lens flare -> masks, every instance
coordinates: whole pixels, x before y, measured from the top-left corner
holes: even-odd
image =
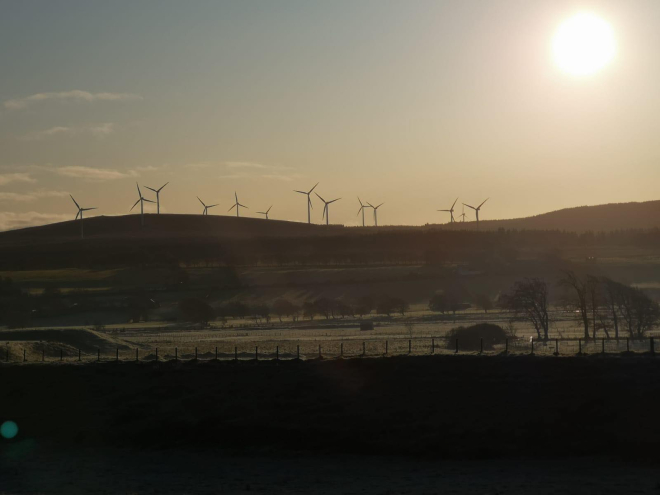
[[[0,427],[0,437],[7,439],[11,439],[15,437],[18,433],[18,427],[16,423],[12,421],[4,421]]]
[[[601,18],[591,13],[579,13],[563,22],[559,27],[553,39],[553,51],[555,60],[560,69],[574,76],[584,76],[592,74],[600,70],[612,61],[616,53],[616,44],[612,28],[608,23]]]

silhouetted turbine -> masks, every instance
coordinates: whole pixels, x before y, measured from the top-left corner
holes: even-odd
[[[157,202],[157,211],[158,215],[160,213],[159,196],[160,191],[167,185],[170,183],[168,181],[166,184],[162,186],[158,189],[154,189],[147,186],[144,186],[148,189],[151,190],[156,193],[157,199],[156,204]]]
[[[374,207],[371,203],[367,202],[368,206],[372,207],[374,211],[374,224],[377,228],[378,225],[377,220],[377,209],[385,203],[378,204],[380,205]]]
[[[136,181],[137,190],[139,195],[139,198],[129,211],[133,211],[131,210],[139,203],[140,203],[141,209],[141,225],[144,226],[144,202],[147,201],[145,202],[155,203],[155,202],[144,198],[141,193],[139,186]]]
[[[308,219],[308,224],[311,223],[311,209],[313,208],[310,196],[311,194],[318,185],[320,183],[316,182],[318,183],[308,192],[301,191],[297,190],[294,190],[295,192],[307,195],[307,199]]]
[[[474,210],[475,210],[476,215],[477,229],[479,226],[479,212],[481,208],[489,198],[488,198],[485,200],[477,207],[476,208],[470,205],[463,203],[463,205],[473,209]]]
[[[74,220],[77,220],[79,216],[80,218],[81,238],[84,238],[83,223],[83,212],[86,211],[97,209],[96,207],[88,208],[84,208],[80,207],[78,203],[75,200],[71,194],[70,196],[71,198],[74,203],[78,209],[78,212]]]
[[[235,193],[235,204],[227,211],[230,211],[235,208],[236,208],[236,213],[237,219],[239,216],[240,207],[247,208],[247,207],[239,203],[236,192]]]
[[[330,201],[326,201],[317,193],[315,193],[324,204],[325,205],[324,207],[322,219],[324,216],[326,220],[326,225],[329,225],[329,205],[341,199],[342,198],[338,198]]]
[[[269,218],[268,214],[272,207],[272,205],[264,212],[256,212],[259,214],[263,214],[265,215],[265,219],[268,220]]]
[[[454,210],[454,207],[458,199],[457,197],[450,209],[437,210],[437,211],[444,212],[450,212],[450,223],[454,223],[455,222],[453,214]]]
[[[207,205],[198,197],[197,198],[204,208],[202,215],[207,215],[208,213],[208,209],[214,207],[218,205],[219,204]]]
[[[370,206],[364,205],[361,201],[359,197],[358,196],[359,205],[360,203],[360,208],[357,213],[358,216],[362,211],[362,225],[364,228],[365,224],[365,215],[364,210]]]

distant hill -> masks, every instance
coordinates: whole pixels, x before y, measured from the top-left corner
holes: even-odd
[[[554,230],[580,232],[591,231],[597,232],[634,229],[636,230],[660,228],[660,201],[616,203],[592,206],[583,206],[563,209],[534,216],[514,219],[480,221],[480,230],[516,229],[521,230]],[[442,228],[461,229],[476,229],[476,222],[445,224]]]
[[[269,237],[302,237],[312,235],[324,235],[341,232],[344,228],[340,226],[310,225],[305,223],[249,218],[240,218],[225,216],[178,214],[145,214],[145,226],[141,226],[139,215],[109,216],[92,217],[84,219],[84,231],[86,239],[101,240],[106,238],[110,240],[156,238],[198,238],[239,239]],[[80,222],[73,220],[41,226],[24,228],[0,233],[0,244],[22,244],[28,242],[64,242],[80,238]]]

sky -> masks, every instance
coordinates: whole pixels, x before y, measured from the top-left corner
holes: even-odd
[[[227,215],[236,191],[248,217],[272,206],[270,218],[306,222],[306,198],[292,190],[308,190],[319,181],[316,191],[327,200],[342,197],[330,207],[330,222],[357,226],[358,197],[373,204],[385,202],[378,212],[379,224],[420,224],[446,222],[448,215],[437,211],[464,202],[474,205],[489,197],[480,214],[481,219],[523,217],[572,206],[658,199],[660,104],[660,3],[655,0],[604,1],[466,0],[447,1],[293,0],[180,1],[0,0],[0,230],[73,219],[76,212],[69,193],[84,207],[99,207],[89,215],[126,215],[137,198],[136,183],[156,188],[169,181],[161,196],[162,213],[202,213],[196,195],[208,204],[219,203],[210,214]],[[616,43],[616,57],[599,72],[580,78],[562,71],[552,56],[552,39],[561,22],[587,10],[610,24]],[[312,221],[321,224],[322,203],[313,195]]]

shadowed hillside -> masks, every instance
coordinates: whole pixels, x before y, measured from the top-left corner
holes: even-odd
[[[481,220],[479,229],[486,230],[508,229],[527,230],[556,230],[578,232],[594,231],[594,232],[635,229],[639,230],[656,228],[660,227],[660,201],[650,201],[646,202],[614,203],[602,205],[567,208],[530,217],[502,220]],[[462,223],[446,224],[445,228],[476,229],[476,222],[466,222]]]

